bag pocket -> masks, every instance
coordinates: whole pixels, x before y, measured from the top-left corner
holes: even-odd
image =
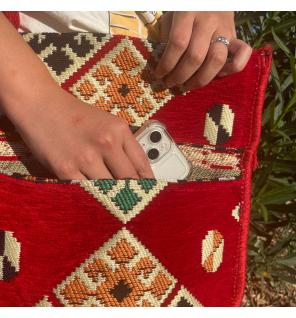
[[[239,149],[226,147],[205,145],[200,145],[188,143],[178,143],[178,147],[183,153],[187,159],[192,165],[192,169],[190,175],[184,180],[175,180],[184,182],[195,181],[220,181],[241,179],[241,161],[242,151]],[[63,181],[58,179],[49,171],[36,160],[21,138],[17,135],[2,131],[2,135],[0,141],[0,173],[40,183],[71,183],[77,180],[67,180]]]

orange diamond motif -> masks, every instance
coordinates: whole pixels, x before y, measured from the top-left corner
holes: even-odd
[[[53,290],[61,303],[66,306],[160,306],[171,292],[175,286],[177,281],[149,251],[124,227],[118,232],[88,259],[67,278]]]
[[[160,81],[153,78],[146,59],[142,55],[128,37],[125,37],[112,49],[72,86],[70,89],[75,96],[88,103],[92,104],[101,109],[109,111],[113,114],[125,119],[130,124],[140,126],[156,112],[161,107],[171,99],[173,95],[169,89],[166,89]]]

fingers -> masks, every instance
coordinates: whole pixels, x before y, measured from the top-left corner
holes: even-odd
[[[66,178],[69,180],[74,180],[72,179],[77,180],[87,180],[87,177],[83,174],[81,172],[77,172],[70,177],[72,178]]]
[[[137,141],[132,135],[130,139],[129,137],[124,144],[124,150],[134,166],[138,174],[141,178],[155,178],[149,160],[146,155],[143,149]]]
[[[90,163],[81,168],[80,169],[83,174],[89,179],[113,179],[113,176],[105,165],[103,161],[104,160],[99,159],[98,160],[94,160]]]
[[[172,21],[168,42],[165,49],[155,70],[154,74],[157,78],[161,78],[173,70],[182,55],[185,51],[189,43],[191,36],[193,24],[193,16],[187,13],[180,13],[174,15]]]
[[[123,179],[130,178],[134,179],[145,178],[154,178],[153,172],[151,168],[150,163],[143,149],[137,141],[125,122],[121,120],[114,120],[114,130],[104,134],[98,135],[94,144],[84,150],[78,159],[78,167],[82,174],[89,179]],[[61,165],[61,169],[69,175],[71,175],[78,169],[71,169],[72,165],[66,163]]]
[[[96,158],[93,155],[92,159],[87,161],[87,163],[83,164],[80,169],[83,174],[89,179],[109,179],[118,178],[116,179],[131,178],[138,179],[139,177],[144,178],[154,178],[153,172],[150,165],[148,158],[139,144],[136,140],[131,133],[131,138],[127,138],[127,140],[124,145],[124,149],[120,148],[114,149],[113,153],[105,157],[104,161]]]
[[[67,165],[63,165],[62,167],[54,170],[55,175],[61,180],[87,180],[87,178],[83,173],[76,169],[72,169]]]
[[[154,73],[157,78],[162,78],[168,88],[178,85],[184,84],[189,89],[205,86],[216,76],[223,76],[241,71],[247,63],[251,55],[252,51],[251,47],[243,41],[236,38],[235,26],[233,16],[233,12],[217,13],[208,13],[192,12],[189,14],[175,12],[172,16],[172,21],[170,25],[169,16],[162,27],[166,26],[165,34],[169,25],[170,29],[167,46]],[[211,39],[218,36],[223,36],[230,40],[229,51],[233,56],[232,62],[227,63],[227,47],[222,43],[217,42],[211,44]]]
[[[123,150],[122,148],[116,148],[116,150],[108,152],[104,158],[103,158],[106,165],[115,179],[124,179],[126,178],[139,179],[139,176],[131,161]]]
[[[208,53],[204,62],[195,75],[191,78],[185,84],[185,88],[189,89],[201,87],[207,85],[217,74],[221,70],[225,63],[227,58],[228,50],[225,44],[219,42],[215,42],[210,45]]]
[[[232,58],[230,62],[226,63],[219,73],[218,76],[224,76],[232,74],[243,70],[250,58],[252,53],[252,49],[248,44],[243,41],[239,39],[233,39],[230,44],[228,48],[232,56]]]
[[[165,13],[161,15],[160,19],[159,20],[158,19],[159,23],[160,41],[166,43],[168,42],[169,35],[171,27],[173,17],[174,13],[173,11],[168,11],[170,12],[165,12]]]
[[[199,25],[195,22],[193,29],[191,39],[188,47],[184,55],[176,67],[171,74],[169,74],[165,80],[167,88],[169,88],[176,85],[180,85],[187,81],[196,71],[200,68],[204,61],[208,52],[213,31],[209,26],[207,29],[206,25]]]

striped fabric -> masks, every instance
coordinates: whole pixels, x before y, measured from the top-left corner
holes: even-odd
[[[163,13],[160,11],[109,11],[110,33],[115,34],[120,34],[139,37],[140,38],[148,38],[152,39],[157,40],[159,32],[157,21]]]

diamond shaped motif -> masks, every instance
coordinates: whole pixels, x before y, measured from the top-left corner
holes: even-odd
[[[124,213],[128,213],[128,211],[132,210],[134,206],[136,206],[142,199],[143,198],[139,197],[135,191],[129,187],[129,181],[126,181],[126,187],[120,190],[112,199],[112,200]]]
[[[160,306],[175,287],[177,281],[137,238],[125,228],[119,231],[99,249],[95,252],[78,268],[54,289],[54,292],[59,301],[66,306]]]
[[[124,280],[120,280],[116,286],[114,288],[110,290],[110,292],[118,301],[120,303],[129,295],[132,290],[129,286]]]
[[[156,112],[161,107],[170,100],[173,96],[170,90],[165,88],[160,80],[153,79],[146,60],[134,44],[128,37],[124,37],[120,42],[111,49],[102,59],[97,62],[82,76],[69,89],[76,97],[88,103],[96,105],[99,108],[109,111],[113,114],[125,119],[128,123],[136,126],[140,126]],[[93,94],[89,95],[81,91],[81,87],[85,87],[87,82],[87,87],[92,87]]]
[[[167,185],[167,182],[153,179],[130,180],[88,180],[79,182],[81,187],[90,193],[116,217],[124,223],[126,223],[143,210],[149,203]]]

